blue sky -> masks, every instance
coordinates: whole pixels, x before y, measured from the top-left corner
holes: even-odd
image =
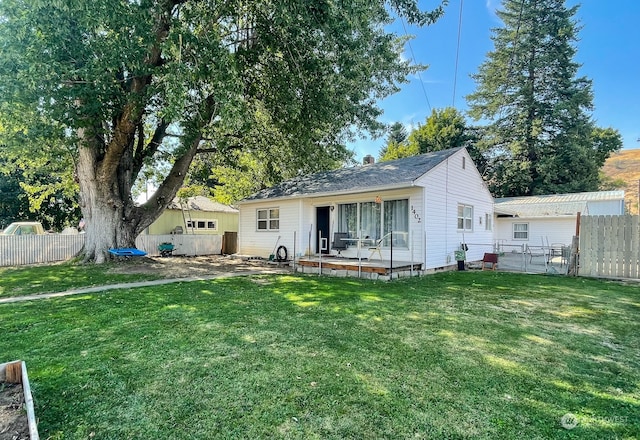
[[[501,6],[501,0],[450,0],[444,15],[436,24],[424,28],[406,27],[407,34],[416,36],[405,49],[405,57],[418,63],[430,65],[428,69],[411,78],[409,83],[402,85],[402,90],[379,103],[384,112],[381,120],[386,123],[401,122],[409,128],[425,121],[433,108],[441,109],[452,105],[464,113],[467,108],[465,96],[475,91],[475,83],[470,77],[484,60],[487,52],[493,49],[490,29],[503,26],[494,11]],[[583,0],[575,17],[582,27],[578,34],[576,61],[583,65],[578,74],[591,78],[594,96],[594,110],[592,115],[598,126],[616,128],[622,135],[625,149],[640,148],[640,76],[640,0],[621,0],[614,2],[599,0]],[[368,153],[376,157],[385,140],[360,139],[350,145],[359,160]],[[456,54],[461,2],[462,1],[462,21],[457,75],[455,75]],[[396,23],[390,30],[402,35],[405,31],[400,23]],[[436,4],[435,0],[421,0],[422,7],[429,8]],[[573,6],[579,2],[568,0],[566,6]],[[454,100],[454,78],[456,83]]]

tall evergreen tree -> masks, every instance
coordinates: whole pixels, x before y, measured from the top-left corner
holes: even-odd
[[[404,125],[400,122],[395,122],[389,126],[385,145],[379,150],[379,161],[387,161],[410,156],[416,154],[407,150],[406,145],[408,134]]]
[[[470,109],[469,114],[476,120],[484,119],[490,121],[484,141],[488,148],[490,184],[495,195],[506,196],[597,190],[598,185],[598,170],[610,153],[621,147],[620,137],[613,143],[593,142],[594,125],[590,115],[593,105],[591,80],[577,76],[580,65],[574,61],[578,28],[574,17],[579,6],[567,8],[564,0],[503,0],[503,10],[497,12],[505,26],[493,30],[494,50],[490,52],[474,78],[477,84],[477,90],[467,97]]]
[[[395,142],[399,144],[403,142],[407,139],[408,135],[405,126],[400,122],[395,122],[390,126],[389,131],[387,138],[388,143]]]

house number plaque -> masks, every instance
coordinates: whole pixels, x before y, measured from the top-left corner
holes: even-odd
[[[419,223],[421,223],[421,218],[417,211],[415,209],[413,205],[411,205],[411,211],[414,217],[417,221]]]

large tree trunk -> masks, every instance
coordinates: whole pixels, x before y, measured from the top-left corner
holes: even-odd
[[[99,164],[95,148],[84,146],[79,149],[79,157],[77,168],[80,190],[80,203],[85,223],[86,237],[83,251],[84,261],[94,261],[98,263],[102,263],[111,258],[108,250],[114,248],[135,247],[136,229],[136,222],[126,218],[125,209],[127,201],[123,199],[116,179],[107,179],[98,172]]]
[[[173,199],[181,186],[201,140],[201,135],[196,133],[190,137],[185,146],[184,152],[175,162],[170,172],[156,192],[144,205],[136,206],[131,196],[131,189],[134,183],[137,169],[133,163],[133,155],[129,147],[108,149],[104,155],[99,155],[100,147],[82,130],[78,130],[82,145],[79,149],[77,172],[80,189],[80,204],[85,221],[86,237],[82,254],[84,262],[92,261],[102,263],[113,258],[108,249],[135,247],[135,239],[142,231],[157,219],[166,207]],[[213,111],[211,106],[205,106],[205,116],[210,119]],[[202,122],[209,120],[203,117]],[[118,161],[114,167],[114,159]]]

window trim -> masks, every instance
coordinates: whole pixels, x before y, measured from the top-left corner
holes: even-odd
[[[190,230],[203,231],[210,231],[217,232],[219,223],[218,219],[202,218],[193,218],[189,220],[186,220],[185,224],[186,228]],[[198,224],[200,222],[204,222],[204,227],[199,227]],[[214,223],[214,227],[210,228],[208,224],[212,222]]]
[[[474,209],[473,205],[470,205],[462,203],[458,203],[457,208],[457,213],[456,222],[457,230],[461,232],[474,232]],[[467,216],[465,216],[465,209],[470,207],[470,214]],[[466,224],[468,220],[470,223],[470,225],[467,229]],[[462,206],[462,217],[460,215],[460,209]],[[462,219],[462,228],[460,228],[460,220]]]
[[[485,230],[488,231],[492,231],[493,229],[493,215],[489,213],[485,213]]]
[[[513,223],[512,224],[512,240],[517,241],[529,241],[529,235],[530,231],[529,226],[529,222],[515,222]],[[526,230],[522,231],[516,231],[516,225],[524,225],[526,226]],[[516,232],[521,233],[525,233],[527,237],[516,237]]]
[[[269,207],[267,208],[256,208],[256,232],[268,232],[279,231],[280,217],[280,207]],[[277,211],[279,212],[276,218],[271,216],[272,211]],[[266,218],[260,218],[260,212],[266,212]],[[277,228],[271,228],[272,222],[277,222]],[[261,222],[265,223],[266,228],[260,228],[260,224]]]
[[[346,201],[342,203],[338,203],[336,212],[338,212],[336,220],[338,224],[335,229],[335,232],[347,232],[355,238],[361,231],[363,235],[367,234],[361,229],[362,215],[362,208],[364,204],[372,203],[369,199],[354,201]],[[390,202],[405,201],[407,210],[403,210],[403,214],[406,215],[407,231],[394,231],[394,236],[397,234],[406,234],[406,246],[400,245],[394,245],[394,248],[405,249],[409,249],[409,242],[408,238],[410,234],[413,218],[410,214],[411,201],[411,197],[402,197],[398,198],[380,200],[378,211],[379,216],[378,220],[379,236],[377,239],[383,238],[388,232],[385,227],[385,209],[390,207]],[[355,205],[355,224],[357,227],[357,231],[340,231],[342,221],[340,216],[343,209],[342,206]],[[390,239],[388,237],[384,241],[381,247],[386,250],[390,247],[389,243]],[[349,247],[354,246],[353,242],[348,244]],[[346,219],[344,223],[349,223]]]

